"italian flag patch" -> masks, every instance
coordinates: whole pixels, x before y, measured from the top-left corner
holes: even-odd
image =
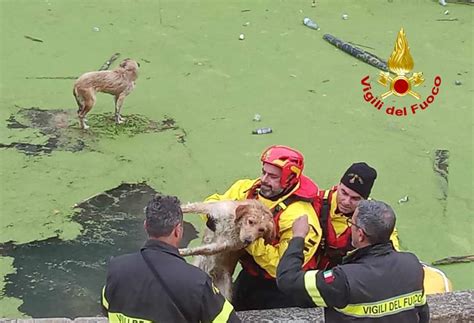
[[[334,280],[334,278],[333,271],[331,270],[326,270],[328,271],[324,271],[323,274],[324,281],[329,284],[330,282],[331,284]]]

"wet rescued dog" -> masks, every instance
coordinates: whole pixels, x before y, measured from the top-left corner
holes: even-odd
[[[266,243],[271,243],[275,237],[275,227],[272,212],[257,200],[251,200],[235,201],[227,200],[225,201],[193,203],[181,206],[184,213],[206,213],[215,225],[215,230],[213,231],[206,227],[203,238],[203,244],[199,247],[180,249],[180,254],[184,256],[196,255],[194,264],[209,274],[223,295],[230,301],[232,296],[232,276],[239,258],[244,252],[245,247],[259,238],[264,238]]]
[[[110,94],[114,96],[115,104],[115,121],[118,125],[125,120],[120,115],[121,110],[125,97],[134,89],[136,80],[138,76],[138,72],[139,64],[135,61],[128,58],[121,62],[119,66],[113,70],[99,71],[89,72],[82,75],[76,80],[73,90],[73,94],[78,105],[78,115],[80,126],[83,130],[89,128],[85,122],[85,117],[93,107],[96,101],[96,93],[101,92]]]

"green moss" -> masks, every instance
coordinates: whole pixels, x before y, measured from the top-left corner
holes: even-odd
[[[104,135],[113,138],[125,135],[131,136],[149,132],[158,132],[171,129],[175,129],[174,122],[172,119],[166,118],[164,122],[159,123],[151,120],[143,116],[134,114],[123,116],[126,120],[121,124],[116,124],[114,118],[114,114],[103,113],[105,114],[91,114],[89,118],[88,124],[90,127],[90,131],[98,135]],[[170,121],[167,124],[166,120]]]

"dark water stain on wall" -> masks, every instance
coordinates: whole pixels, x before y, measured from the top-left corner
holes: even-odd
[[[142,246],[146,238],[143,226],[144,208],[156,191],[145,183],[133,184],[124,183],[117,187],[97,195],[77,205],[77,212],[72,218],[83,226],[82,234],[73,241],[65,241],[55,238],[19,245],[15,245],[11,243],[0,245],[0,254],[14,257],[14,266],[18,272],[6,276],[5,296],[21,298],[24,303],[20,306],[19,311],[35,317],[63,317],[94,316],[100,314],[100,292],[105,282],[106,265],[111,256],[135,252]],[[192,224],[184,222],[184,236],[180,246],[186,247],[192,239],[197,238],[198,233]]]

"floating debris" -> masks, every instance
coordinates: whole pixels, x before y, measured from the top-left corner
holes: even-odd
[[[303,24],[312,29],[318,30],[320,29],[317,23],[310,19],[311,18],[305,17],[303,20]]]
[[[263,134],[267,134],[272,133],[272,129],[268,127],[266,128],[259,128],[252,131],[252,134],[260,135]]]
[[[363,50],[339,39],[334,36],[329,34],[324,34],[323,39],[345,52],[354,57],[383,71],[388,72],[387,62],[375,55],[369,52]]]
[[[120,53],[115,53],[99,68],[99,71],[107,70],[110,66],[120,55]]]
[[[433,167],[435,172],[437,173],[448,182],[449,166],[449,150],[439,149],[435,151],[435,158]]]
[[[455,83],[455,85],[460,86],[458,85],[462,85],[462,82],[460,80],[456,80]]]
[[[410,200],[409,199],[408,195],[405,196],[398,200],[398,202],[399,204],[406,203]]]
[[[253,121],[260,122],[261,120],[261,115],[257,113],[257,114],[254,115]]]
[[[244,40],[245,39],[245,35],[244,34],[240,34],[239,37],[240,40]]]
[[[442,194],[440,199],[442,203],[443,211],[443,216],[445,216],[447,211],[447,201],[448,193],[449,185],[448,187],[449,163],[449,150],[442,149],[438,149],[435,151],[433,167],[434,171],[438,174],[440,179],[439,184],[441,190],[441,194]]]
[[[80,76],[51,76],[53,77],[47,76],[40,76],[38,77],[25,77],[25,79],[49,79],[47,80],[55,79],[68,80],[75,79],[76,79]]]
[[[350,17],[346,14],[344,14],[340,17],[344,20],[346,20]]]
[[[469,255],[465,256],[455,256],[443,258],[439,260],[432,262],[432,265],[445,265],[457,263],[466,263],[473,262],[474,260],[474,255]]]
[[[445,10],[447,11],[444,11],[444,15],[448,15],[450,13],[449,10]]]
[[[44,41],[38,38],[32,37],[27,35],[23,36],[27,39],[37,42],[42,42]]]

